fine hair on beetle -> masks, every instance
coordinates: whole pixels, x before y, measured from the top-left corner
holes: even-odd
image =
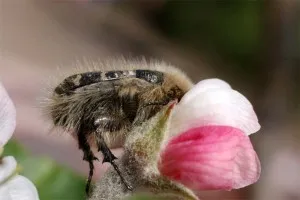
[[[132,190],[131,186],[127,184],[114,161],[116,157],[110,150],[110,148],[121,147],[124,143],[127,134],[133,127],[142,123],[149,119],[162,109],[163,106],[176,99],[179,101],[182,97],[193,85],[192,81],[180,70],[163,62],[155,61],[118,59],[105,62],[86,62],[80,64],[82,69],[90,68],[92,64],[93,69],[79,72],[75,72],[66,76],[54,87],[53,87],[45,108],[55,127],[61,127],[67,132],[71,132],[73,137],[77,140],[79,149],[83,150],[83,159],[89,163],[90,168],[89,177],[86,186],[86,192],[88,193],[94,169],[93,161],[97,159],[91,147],[96,147],[103,155],[103,162],[109,162],[119,174],[127,189]]]

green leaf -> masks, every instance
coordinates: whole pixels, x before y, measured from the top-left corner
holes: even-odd
[[[12,140],[4,147],[4,156],[9,155],[14,156],[21,168],[20,174],[28,178],[34,183],[37,188],[41,200],[83,200],[85,195],[85,178],[77,174],[70,169],[62,166],[52,160],[48,158],[42,157],[36,157],[32,155],[27,151],[18,143]]]

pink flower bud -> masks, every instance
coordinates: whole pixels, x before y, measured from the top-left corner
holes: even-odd
[[[174,109],[170,119],[168,133],[171,138],[166,144],[161,152],[161,158],[158,164],[161,174],[190,188],[196,190],[228,190],[241,188],[249,185],[257,181],[260,175],[260,162],[248,136],[249,134],[257,132],[260,128],[256,114],[251,104],[246,97],[231,88],[229,84],[219,79],[206,79],[196,84],[181,100]]]
[[[239,129],[234,127],[226,126],[212,125],[193,128],[173,138],[165,147],[161,153],[161,159],[159,163],[159,169],[162,175],[166,176],[173,180],[177,181],[190,188],[196,190],[210,190],[214,189],[219,190],[228,190],[241,188],[249,185],[257,181],[260,175],[260,163],[256,153],[253,148],[248,136]]]

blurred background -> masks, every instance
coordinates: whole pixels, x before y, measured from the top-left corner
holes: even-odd
[[[23,168],[22,173],[33,181],[38,188],[41,200],[80,200],[84,198],[84,186],[88,169],[76,144],[68,135],[49,133],[49,121],[43,117],[38,103],[49,80],[59,75],[58,72],[71,73],[77,60],[103,60],[113,57],[161,59],[182,69],[196,82],[206,78],[218,77],[227,81],[251,101],[258,115],[262,129],[251,137],[262,163],[262,176],[256,184],[246,188],[229,192],[203,192],[199,194],[202,200],[251,200],[300,200],[300,92],[300,2],[296,0],[201,0],[197,1],[137,0],[76,1],[60,0],[0,0],[0,78],[17,107],[17,126],[14,138],[5,148],[6,154],[14,155]],[[95,179],[100,179],[107,166],[98,164]],[[122,150],[116,148],[115,152],[119,155]]]

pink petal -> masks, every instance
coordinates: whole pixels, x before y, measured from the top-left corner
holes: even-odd
[[[209,125],[223,125],[236,127],[242,130],[248,135],[257,132],[260,128],[257,117],[250,102],[240,93],[228,87],[224,84],[219,88],[214,85],[210,88],[206,84],[204,90],[201,86],[200,81],[198,89],[192,90],[187,93],[188,98],[184,100],[184,96],[182,100],[175,108],[172,115],[170,123],[171,123],[170,132],[171,135],[176,135],[194,127]],[[193,92],[197,95],[190,95],[189,92]]]
[[[14,131],[16,124],[16,111],[14,106],[3,85],[0,82],[0,147],[4,146],[11,137]]]
[[[199,190],[208,190],[213,189],[222,190],[228,190],[240,188],[247,186],[257,181],[260,175],[260,163],[249,139],[241,130],[233,127],[225,126],[205,126],[188,130],[188,131],[172,139],[161,153],[161,159],[159,163],[159,170],[163,175],[181,183],[192,189]]]

